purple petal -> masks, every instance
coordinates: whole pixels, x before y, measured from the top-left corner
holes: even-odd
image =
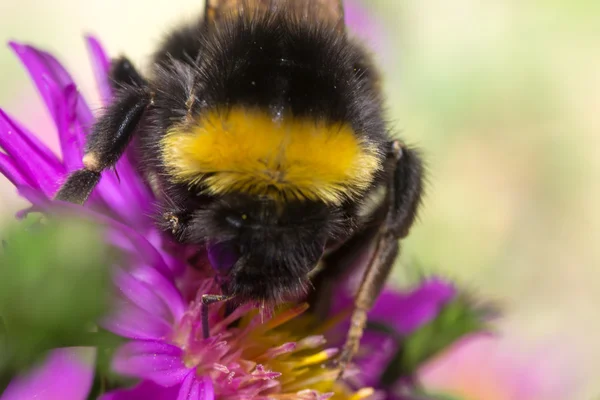
[[[88,50],[91,59],[95,77],[100,94],[104,104],[108,103],[112,97],[112,90],[108,80],[110,68],[110,61],[103,48],[97,39],[92,36],[87,36],[86,39]]]
[[[95,191],[102,199],[112,214],[121,221],[126,222],[132,222],[132,215],[140,217],[139,206],[134,199],[122,195],[128,182],[119,182],[119,181],[111,170],[107,170],[103,172],[101,181],[95,189]],[[134,222],[128,225],[133,226],[139,225]]]
[[[38,50],[43,59],[43,60],[53,74],[56,80],[61,86],[66,87],[74,82],[71,76],[58,60],[48,53],[44,51]],[[77,100],[77,105],[76,112],[78,121],[88,127],[94,118],[90,108],[81,94],[79,94]]]
[[[140,230],[144,230],[152,226],[152,220],[147,216],[153,214],[154,206],[154,197],[151,191],[134,166],[131,160],[131,152],[129,149],[117,163],[114,170],[108,170],[103,173],[101,181],[95,189],[94,194],[99,197],[104,205],[121,221],[134,228]]]
[[[120,180],[115,175],[114,171],[108,170],[103,173],[102,178],[95,190],[95,193],[100,196],[103,202],[118,219],[132,227],[139,229],[147,228],[151,222],[149,215],[153,206],[152,197],[143,183],[141,178],[134,170],[125,156],[116,165]]]
[[[29,72],[56,124],[58,129],[65,162],[70,170],[75,168],[76,163],[75,159],[80,159],[85,138],[85,134],[93,123],[93,116],[83,97],[78,93],[71,77],[57,60],[49,54],[33,47],[12,42],[11,46]],[[77,151],[72,148],[76,143]]]
[[[186,306],[180,292],[173,283],[164,277],[164,275],[157,271],[154,267],[145,267],[137,268],[132,271],[132,275],[141,282],[143,282],[153,289],[155,294],[163,300],[167,306],[174,320],[179,321],[186,310]]]
[[[57,118],[56,113],[55,98],[54,94],[47,84],[47,78],[51,79],[55,78],[47,65],[45,65],[41,52],[29,46],[23,45],[11,41],[10,45],[26,68],[27,69],[46,105],[51,114],[52,117],[56,122]]]
[[[139,164],[134,156],[134,152],[131,145],[116,165],[115,168],[119,176],[121,184],[121,190],[132,202],[138,206],[138,211],[136,214],[144,217],[150,212],[155,211],[151,208],[154,204],[155,197],[150,188],[141,176],[137,167]],[[147,223],[148,218],[144,219]]]
[[[181,319],[185,310],[185,306],[180,293],[170,281],[152,267],[143,266],[134,269],[131,273],[118,269],[114,279],[117,287],[125,298],[115,314],[106,319],[102,324],[108,329],[123,336],[138,339],[160,339],[170,334],[175,323]]]
[[[50,352],[44,363],[24,376],[19,377],[11,382],[0,398],[2,400],[34,400],[41,399],[82,400],[86,399],[92,384],[94,349],[61,349]]]
[[[369,313],[368,317],[370,321],[380,321],[395,329],[400,334],[409,334],[435,318],[442,307],[452,300],[456,294],[456,289],[450,282],[437,278],[430,278],[411,291],[400,291],[389,288],[384,289],[383,293],[378,298],[375,304]],[[351,306],[353,301],[347,290],[342,287],[335,296],[333,310],[338,312]]]
[[[29,150],[35,153],[36,156],[40,158],[40,162],[44,162],[51,171],[53,175],[58,177],[62,176],[66,173],[64,166],[57,156],[35,135],[32,133],[21,124],[2,110],[0,108],[0,113],[4,119],[8,120],[8,122],[17,128],[16,130],[19,135],[19,140],[21,140],[27,145]]]
[[[456,296],[456,288],[450,283],[438,278],[431,278],[421,283],[419,287],[407,292],[402,292],[386,289],[379,297],[369,314],[369,321],[384,323],[400,334],[405,335],[410,334],[436,317],[441,309]],[[355,359],[362,373],[358,376],[361,386],[378,386],[383,371],[397,351],[397,342],[388,336],[376,331],[367,330],[361,342],[362,355]],[[341,292],[336,296],[334,309],[340,310],[352,304],[352,299],[346,292]]]
[[[380,381],[382,373],[389,364],[396,353],[398,349],[396,341],[388,336],[377,332],[367,331],[361,342],[361,346],[364,356],[360,356],[355,360],[360,370],[360,374],[357,378],[360,380],[361,386],[366,386],[376,387],[380,386]]]
[[[39,188],[47,195],[51,195],[56,188],[57,184],[58,176],[54,175],[52,169],[48,164],[35,150],[28,141],[24,139],[25,133],[20,130],[4,112],[0,109],[0,147],[13,159],[21,174],[32,187]]]
[[[113,313],[101,321],[101,325],[106,329],[121,336],[133,339],[146,340],[159,340],[169,335],[172,331],[172,323],[157,315],[153,314],[125,301],[115,301],[117,304]]]
[[[190,370],[183,364],[182,359],[183,351],[178,347],[159,341],[135,341],[126,344],[117,351],[113,360],[113,368],[118,372],[122,374],[150,380],[162,386],[167,387],[173,386],[182,383]]]
[[[115,241],[114,244],[120,247],[125,248],[126,243],[130,243],[135,251],[133,255],[147,265],[151,265],[166,277],[172,277],[173,272],[165,261],[162,255],[157,248],[136,230],[124,224],[100,214],[94,214],[94,218],[114,228],[114,232],[111,236],[120,238],[120,241]]]
[[[438,278],[433,278],[425,281],[417,288],[411,292],[405,293],[390,290],[386,290],[381,294],[369,315],[369,319],[375,321],[384,321],[392,325],[400,334],[408,334],[434,319],[442,307],[454,298],[456,291],[455,287],[450,283]]]
[[[173,400],[177,398],[180,388],[179,386],[173,386],[168,388],[158,385],[151,381],[143,381],[135,387],[131,389],[123,389],[109,392],[100,397],[99,400]]]
[[[116,286],[125,298],[140,308],[154,315],[160,316],[171,321],[173,318],[168,307],[157,294],[152,287],[137,279],[132,275],[124,270],[118,269],[115,273],[114,281]]]
[[[177,396],[177,400],[214,400],[214,389],[211,380],[207,377],[198,378],[196,375],[195,370],[192,370],[185,379]]]
[[[77,89],[71,77],[61,64],[49,54],[30,46],[11,43],[12,47],[25,65],[43,98],[55,122],[59,134],[62,153],[67,170],[71,171],[80,168],[85,138],[94,121],[92,113]],[[120,220],[135,228],[147,227],[150,225],[148,215],[151,211],[153,196],[133,166],[131,160],[132,156],[129,150],[116,165],[122,180],[121,182],[111,170],[104,173],[100,183],[92,196],[92,204],[100,203],[118,215]],[[109,61],[96,39],[88,38],[88,44],[98,79],[106,80]],[[52,180],[55,189],[57,179]],[[48,192],[45,186],[43,191]]]
[[[80,129],[75,120],[75,111],[77,99],[77,92],[74,84],[70,84],[63,88],[59,88],[54,81],[48,80],[47,85],[53,89],[53,94],[55,95],[56,115],[55,123],[59,134],[60,144],[64,163],[68,171],[72,171],[80,168],[83,166],[82,162],[84,141],[80,138]]]
[[[6,155],[0,152],[0,173],[3,175],[15,186],[30,185],[27,181],[27,177],[22,173],[20,169],[12,159]]]

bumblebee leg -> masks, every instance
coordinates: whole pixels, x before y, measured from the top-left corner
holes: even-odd
[[[326,256],[323,261],[324,265],[319,271],[311,280],[314,288],[311,292],[308,299],[310,306],[311,313],[317,317],[316,320],[321,321],[329,315],[336,285],[348,275],[359,269],[369,262],[369,258],[380,228],[383,218],[379,216],[373,216],[370,220],[369,226],[364,226],[359,231],[355,233],[341,246],[332,253]],[[376,214],[383,214],[380,211]]]
[[[385,218],[378,232],[374,250],[355,298],[355,305],[346,342],[337,360],[341,378],[346,367],[358,350],[359,346],[367,320],[367,314],[380,292],[390,272],[399,251],[399,240],[407,235],[416,215],[422,192],[422,176],[423,170],[421,162],[415,151],[402,146],[399,142],[393,142],[390,153],[393,171],[389,176],[387,201],[383,204],[387,209]]]
[[[220,302],[230,299],[230,297],[221,295],[216,295],[206,294],[201,297],[202,304],[201,313],[202,320],[202,324],[203,338],[206,339],[210,336],[209,317],[208,313],[209,305]]]
[[[84,168],[76,171],[71,174],[55,196],[55,199],[83,205],[100,179],[101,172],[107,168],[114,166],[121,156],[129,143],[142,116],[147,107],[151,102],[151,96],[147,90],[130,86],[120,92],[119,97],[108,109],[105,115],[98,120],[87,140],[85,154],[83,158]]]

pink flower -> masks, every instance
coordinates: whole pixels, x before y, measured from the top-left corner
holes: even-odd
[[[531,348],[519,350],[518,341],[491,336],[478,335],[464,340],[440,358],[435,360],[423,369],[421,375],[422,382],[432,391],[452,395],[462,399],[513,400],[559,400],[570,399],[576,391],[575,374],[571,361],[559,354],[559,347],[548,346],[533,352]]]
[[[94,351],[90,349],[72,349],[68,350],[56,350],[50,353],[43,364],[37,367],[26,375],[12,381],[1,396],[1,400],[76,400],[85,399],[91,387],[94,374],[93,369]]]
[[[43,211],[51,214],[74,213],[90,219],[107,227],[107,240],[125,255],[113,264],[117,304],[113,313],[98,323],[102,327],[129,340],[115,355],[113,365],[115,372],[141,380],[134,388],[118,388],[103,395],[103,400],[140,399],[292,399],[362,399],[375,393],[369,386],[377,384],[390,354],[375,333],[367,333],[358,363],[365,371],[357,371],[351,386],[336,380],[339,370],[324,366],[338,351],[333,347],[327,347],[327,339],[336,346],[341,344],[345,330],[331,330],[334,320],[317,322],[307,313],[305,305],[288,305],[277,311],[263,310],[251,304],[238,307],[231,315],[225,316],[223,305],[211,305],[209,319],[211,328],[208,338],[204,337],[201,327],[201,295],[219,293],[208,270],[199,273],[186,265],[190,249],[173,242],[156,227],[152,217],[156,199],[138,172],[134,153],[128,150],[112,171],[106,171],[85,207],[52,201],[52,196],[70,171],[80,168],[85,137],[94,122],[94,117],[69,74],[53,56],[34,47],[13,43],[11,45],[31,75],[53,119],[60,141],[62,159],[54,154],[22,125],[0,109],[0,170],[32,205],[31,211]],[[400,294],[386,290],[370,315],[375,321],[383,319],[399,334],[408,335],[435,318],[437,314],[455,295],[455,289],[448,282],[432,279],[413,291]],[[39,371],[11,383],[9,394],[38,393],[45,390],[47,398],[84,399],[87,395],[91,373],[89,366],[77,366],[64,362],[57,363],[51,356]],[[110,101],[111,93],[107,80],[109,61],[96,39],[88,37],[87,41],[103,100]],[[350,296],[340,292],[337,298],[349,304]],[[68,375],[69,380],[52,379]]]

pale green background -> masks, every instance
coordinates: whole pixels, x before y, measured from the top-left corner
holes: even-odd
[[[494,0],[427,0],[403,1],[382,0],[368,2],[387,32],[384,72],[391,120],[406,140],[421,147],[429,164],[428,193],[420,221],[405,245],[404,267],[417,264],[422,270],[442,272],[481,296],[491,298],[503,305],[506,316],[498,326],[505,338],[524,353],[535,350],[534,366],[546,363],[546,355],[559,352],[564,362],[550,379],[575,379],[580,391],[567,400],[589,400],[600,393],[600,321],[600,272],[600,209],[598,204],[600,188],[600,2],[592,0]],[[143,66],[155,42],[175,23],[197,17],[202,0],[106,0],[86,1],[0,0],[0,43],[12,38],[33,43],[54,52],[72,71],[96,109],[99,105],[81,36],[87,32],[97,34],[113,56],[123,52]],[[40,101],[11,51],[0,47],[0,105],[43,133],[45,139],[55,147],[56,140]],[[18,205],[13,189],[0,178],[0,206],[7,213]],[[400,267],[396,278],[404,276]]]

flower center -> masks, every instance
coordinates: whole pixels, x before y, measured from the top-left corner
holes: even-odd
[[[373,389],[365,389],[355,392],[342,383],[336,381],[339,370],[325,366],[339,350],[325,347],[327,341],[324,335],[324,326],[314,328],[314,319],[306,312],[308,305],[289,306],[279,311],[266,310],[250,304],[239,306],[230,316],[222,317],[223,306],[217,305],[210,310],[211,337],[203,339],[200,318],[201,307],[199,301],[194,301],[179,324],[172,339],[184,351],[183,362],[189,368],[194,368],[199,376],[210,376],[217,392],[223,395],[244,394],[251,396],[268,396],[274,399],[303,398],[310,399],[327,399],[335,394],[337,399],[362,399],[373,393]]]

